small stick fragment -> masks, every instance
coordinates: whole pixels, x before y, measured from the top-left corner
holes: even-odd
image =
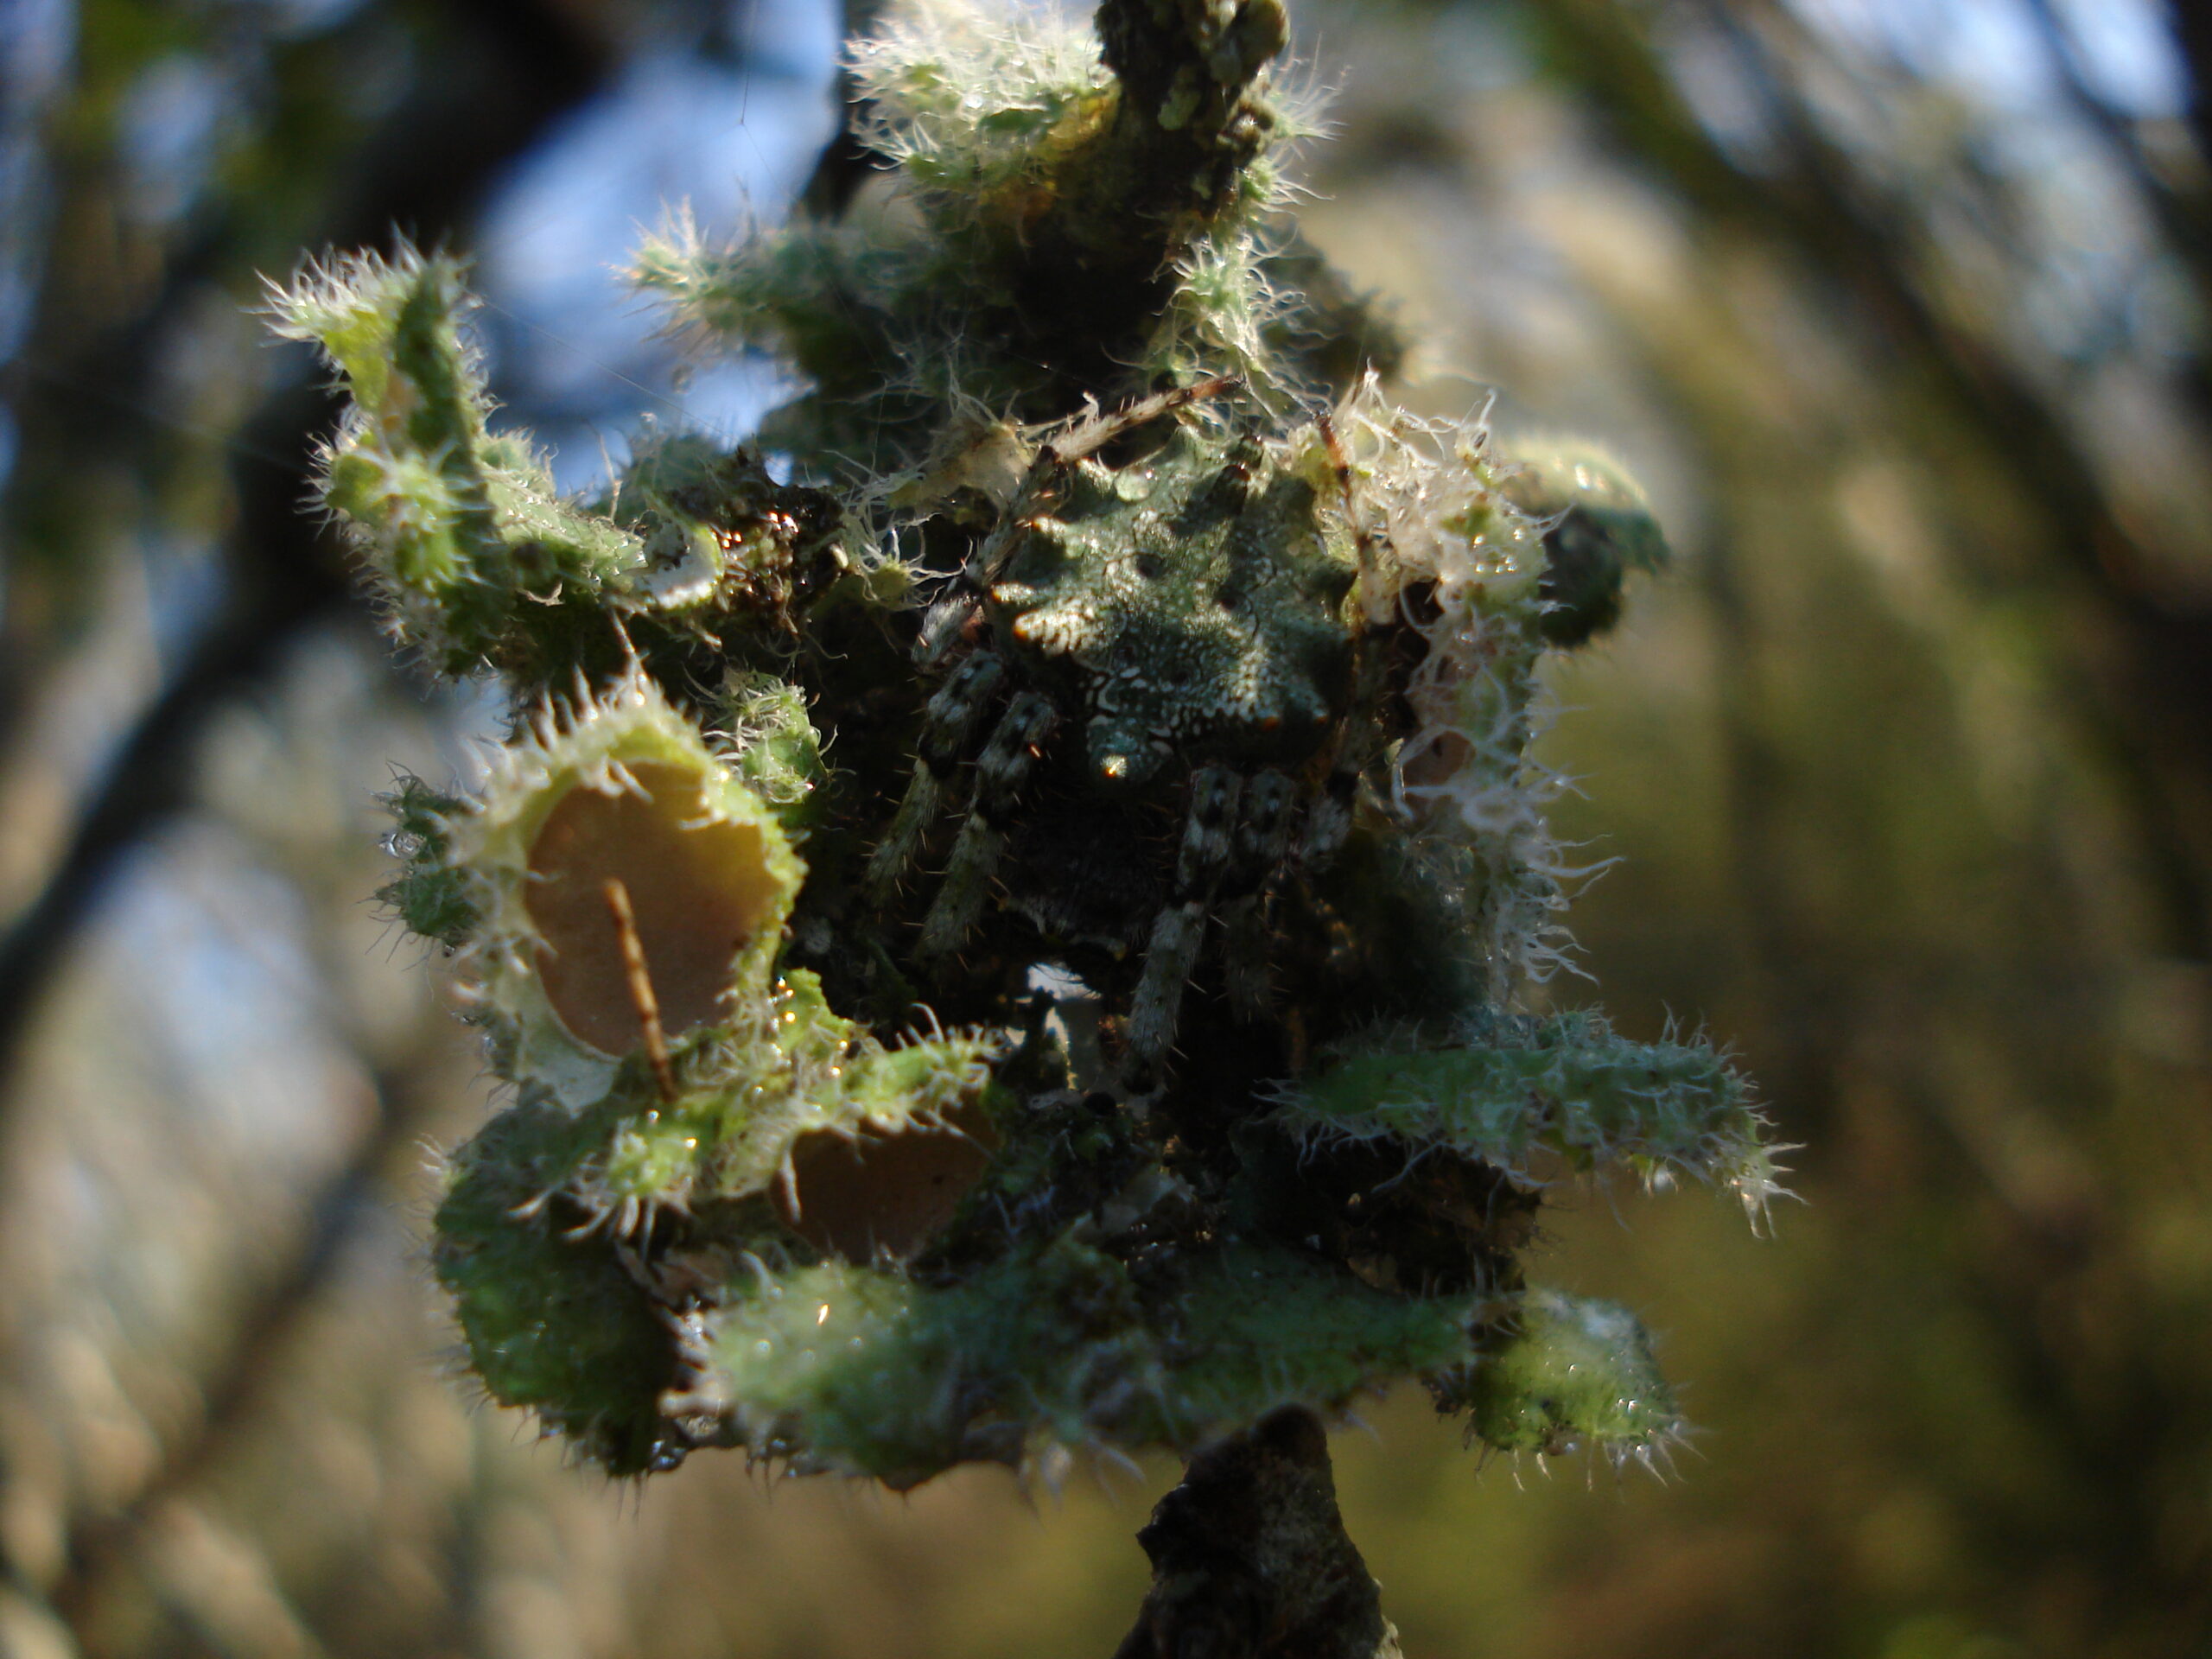
[[[626,884],[618,878],[608,878],[601,888],[620,941],[629,992],[640,1024],[646,1055],[663,1101],[673,1103],[678,1093],[642,944]]]
[[[1241,384],[1234,375],[1218,374],[1185,387],[1171,388],[1137,400],[1110,414],[1095,415],[1071,427],[1064,436],[1042,445],[1040,458],[1046,466],[1063,465],[1093,454],[1119,436],[1171,413],[1224,394]]]

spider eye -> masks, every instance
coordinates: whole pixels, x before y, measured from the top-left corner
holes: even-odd
[[[1091,720],[1086,734],[1089,757],[1097,781],[1109,791],[1118,792],[1139,788],[1157,772],[1162,759],[1161,749],[1138,723],[1104,715]]]

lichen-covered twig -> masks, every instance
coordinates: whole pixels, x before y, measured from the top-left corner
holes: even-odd
[[[483,1383],[620,1473],[665,1468],[700,1447],[906,1487],[969,1459],[1046,1471],[1085,1446],[1198,1453],[1147,1537],[1162,1575],[1131,1651],[1387,1653],[1372,1587],[1336,1522],[1319,1417],[1409,1377],[1497,1450],[1650,1459],[1682,1432],[1641,1325],[1624,1309],[1530,1287],[1521,1266],[1548,1181],[1565,1176],[1705,1179],[1763,1214],[1777,1173],[1749,1085],[1702,1039],[1624,1040],[1598,1014],[1531,1006],[1569,948],[1561,921],[1577,874],[1546,824],[1555,782],[1532,755],[1542,663],[1611,624],[1628,574],[1661,563],[1665,544],[1633,484],[1587,445],[1506,446],[1481,419],[1420,421],[1393,401],[1372,314],[1289,238],[1281,169],[1305,120],[1274,79],[1285,24],[1276,0],[1104,0],[1096,35],[918,0],[853,49],[868,143],[896,165],[849,208],[710,248],[681,226],[640,255],[638,280],[703,347],[777,350],[806,384],[745,448],[680,432],[647,441],[597,499],[558,499],[525,435],[497,429],[469,346],[461,271],[442,257],[338,258],[276,295],[281,327],[319,341],[356,400],[327,458],[325,500],[349,527],[401,638],[448,672],[496,672],[514,696],[512,736],[473,798],[403,785],[393,906],[451,950],[512,1103],[454,1158],[432,1250]]]
[[[1154,1568],[1152,1590],[1116,1659],[1400,1659],[1397,1635],[1381,1611],[1379,1590],[1344,1528],[1337,1504],[1325,1425],[1309,1410],[1288,1406],[1199,1452],[1138,1535]]]

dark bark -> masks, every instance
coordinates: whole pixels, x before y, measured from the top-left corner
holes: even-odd
[[[837,77],[838,127],[799,195],[800,212],[823,219],[834,219],[843,213],[870,175],[888,169],[892,162],[866,142],[860,133],[866,100],[861,98],[855,76],[841,64]],[[880,0],[844,0],[842,37],[848,43],[870,31],[879,19],[882,8]]]
[[[2188,117],[2201,153],[2212,157],[2212,9],[2199,0],[2171,0],[2177,39],[2190,75]]]
[[[1337,1504],[1325,1427],[1313,1411],[1286,1406],[1246,1431],[1200,1451],[1138,1536],[1154,1566],[1154,1586],[1116,1659],[1399,1659],[1397,1635],[1381,1611],[1379,1589],[1344,1529]]]

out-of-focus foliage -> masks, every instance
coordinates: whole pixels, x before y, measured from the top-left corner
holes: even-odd
[[[1401,318],[1433,365],[1556,400],[1499,407],[1519,431],[1598,433],[1649,486],[1683,572],[1556,692],[1582,710],[1554,747],[1617,866],[1575,912],[1624,1035],[1656,1040],[1669,1009],[1702,1009],[1764,1084],[1806,1198],[1761,1242],[1719,1208],[1596,1193],[1563,1227],[1574,1282],[1644,1312],[1706,1436],[1678,1482],[1516,1486],[1507,1465],[1478,1477],[1420,1399],[1394,1399],[1338,1451],[1344,1509],[1413,1654],[2187,1655],[2212,1637],[2212,823],[2205,370],[2206,73],[2152,4],[1468,3],[1309,17],[1345,71],[1308,228],[1362,282],[1409,296]],[[22,1654],[1023,1654],[1107,1650],[1141,1586],[1143,1491],[1078,1479],[1034,1521],[994,1474],[957,1475],[894,1503],[690,1467],[638,1501],[568,1471],[454,1394],[418,1271],[421,1140],[456,1141],[482,1118],[467,1046],[378,941],[374,804],[396,760],[438,788],[464,763],[448,734],[473,717],[389,679],[329,558],[290,527],[312,410],[239,309],[300,245],[373,240],[394,217],[432,239],[576,99],[629,75],[696,22],[594,7],[15,4],[0,12],[0,453],[10,454],[0,658],[0,917],[69,922],[10,938],[0,1289],[0,1644]]]

